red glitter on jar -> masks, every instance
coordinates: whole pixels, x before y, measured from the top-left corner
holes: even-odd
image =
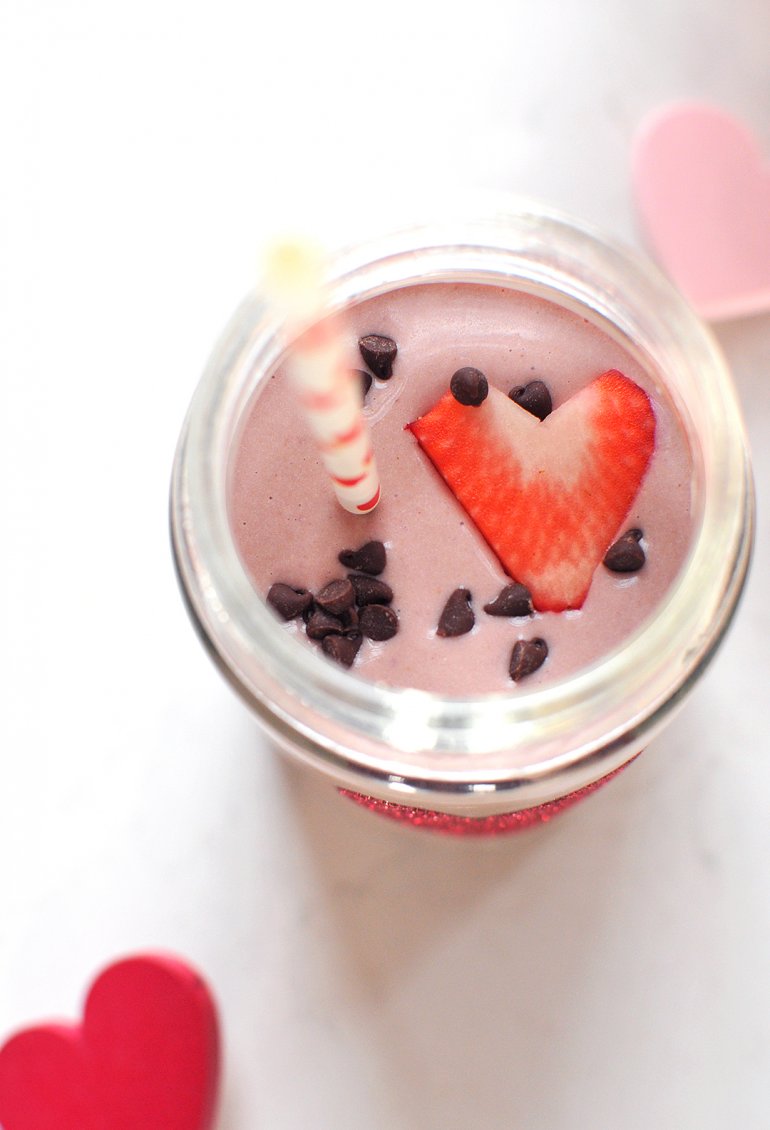
[[[624,769],[624,765],[594,782],[555,800],[515,812],[495,814],[484,817],[467,817],[389,802],[341,788],[340,794],[372,812],[411,826],[453,836],[491,836],[522,831],[548,822],[608,782]]]

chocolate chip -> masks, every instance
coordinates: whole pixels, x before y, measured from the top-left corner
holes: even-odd
[[[481,405],[488,395],[489,388],[487,379],[483,373],[473,367],[463,367],[455,372],[450,381],[450,391],[455,399],[462,405],[477,407]]]
[[[359,339],[359,349],[364,360],[376,377],[387,381],[392,375],[393,363],[397,353],[397,344],[390,338],[377,334],[368,334]]]
[[[625,532],[608,550],[603,561],[604,565],[613,572],[625,573],[638,571],[645,564],[646,558],[645,551],[639,543],[643,535],[642,529],[632,528]]]
[[[518,640],[513,648],[509,668],[510,677],[517,682],[540,668],[547,658],[548,652],[548,647],[545,641],[539,638],[528,640]]]
[[[508,396],[523,408],[541,420],[545,419],[552,411],[552,399],[548,388],[545,383],[539,380],[535,380],[523,386],[518,386],[511,389]]]
[[[321,646],[325,655],[346,667],[351,667],[360,648],[363,638],[360,633],[347,635],[328,635],[322,641]]]
[[[362,609],[360,615],[360,628],[364,636],[375,641],[387,641],[397,634],[399,626],[398,616],[392,608],[386,605],[374,604],[369,604]]]
[[[383,543],[379,541],[369,541],[356,550],[347,549],[340,552],[338,556],[339,562],[348,568],[374,576],[381,574],[386,567],[386,552]]]
[[[318,607],[308,619],[306,626],[306,632],[309,638],[315,640],[321,640],[331,634],[342,634],[344,627],[343,620]]]
[[[371,604],[390,604],[393,598],[393,592],[390,586],[384,582],[368,575],[351,573],[347,576],[354,588],[356,601],[359,607]]]
[[[342,634],[350,634],[351,631],[358,631],[360,618],[359,613],[356,607],[351,607],[344,612],[341,616],[344,630]]]
[[[493,616],[512,617],[518,617],[531,615],[533,611],[531,595],[529,591],[524,585],[515,582],[504,587],[495,599],[484,606],[484,611]]]
[[[353,605],[355,601],[355,592],[350,581],[344,578],[331,580],[315,597],[316,604],[322,609],[335,615],[340,615]]]
[[[303,589],[296,589],[284,583],[275,583],[270,588],[267,594],[267,601],[279,614],[285,620],[289,620],[299,615],[312,606],[313,600],[311,593]]]
[[[450,595],[440,616],[436,634],[441,637],[456,637],[467,633],[474,627],[475,617],[470,603],[472,594],[465,588],[458,588]]]
[[[352,372],[356,380],[360,383],[362,392],[362,399],[365,399],[371,387],[373,378],[370,373],[364,370],[357,369],[353,369]]]

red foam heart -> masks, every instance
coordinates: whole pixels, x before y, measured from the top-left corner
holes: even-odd
[[[98,977],[89,991],[81,1025],[50,1024],[20,1031],[0,1049],[0,1126],[5,1130],[209,1130],[214,1115],[219,1059],[218,1027],[214,1003],[203,980],[185,964],[170,957],[138,956],[113,964]]]
[[[744,125],[720,109],[695,103],[672,106],[655,113],[642,125],[634,148],[632,171],[637,206],[655,256],[697,310],[706,318],[721,319],[770,310],[770,169],[756,140]]]

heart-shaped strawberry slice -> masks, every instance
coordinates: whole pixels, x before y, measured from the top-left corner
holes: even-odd
[[[201,978],[178,959],[144,955],[115,963],[99,976],[88,993],[82,1025],[51,1024],[19,1032],[0,1051],[0,1126],[5,1130],[156,1130],[209,1130],[213,1119],[219,1059],[216,1011],[210,995]]]
[[[647,469],[655,444],[655,417],[649,398],[638,385],[614,369],[602,374],[541,421],[494,387],[479,407],[461,405],[449,392],[424,416],[408,426],[512,578],[529,587],[536,610],[560,611],[582,607],[595,571],[629,511]]]

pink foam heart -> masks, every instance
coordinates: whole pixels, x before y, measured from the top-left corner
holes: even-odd
[[[0,1049],[0,1124],[4,1130],[143,1130],[209,1130],[214,1114],[219,1058],[218,1028],[214,1003],[202,979],[182,962],[168,957],[143,956],[126,959],[109,967],[96,980],[88,993],[82,1024],[50,1024],[20,1031]]]
[[[655,256],[694,307],[706,318],[721,319],[770,310],[770,169],[755,138],[745,126],[720,109],[694,103],[673,106],[656,112],[642,125],[634,148],[632,170],[637,206]]]

